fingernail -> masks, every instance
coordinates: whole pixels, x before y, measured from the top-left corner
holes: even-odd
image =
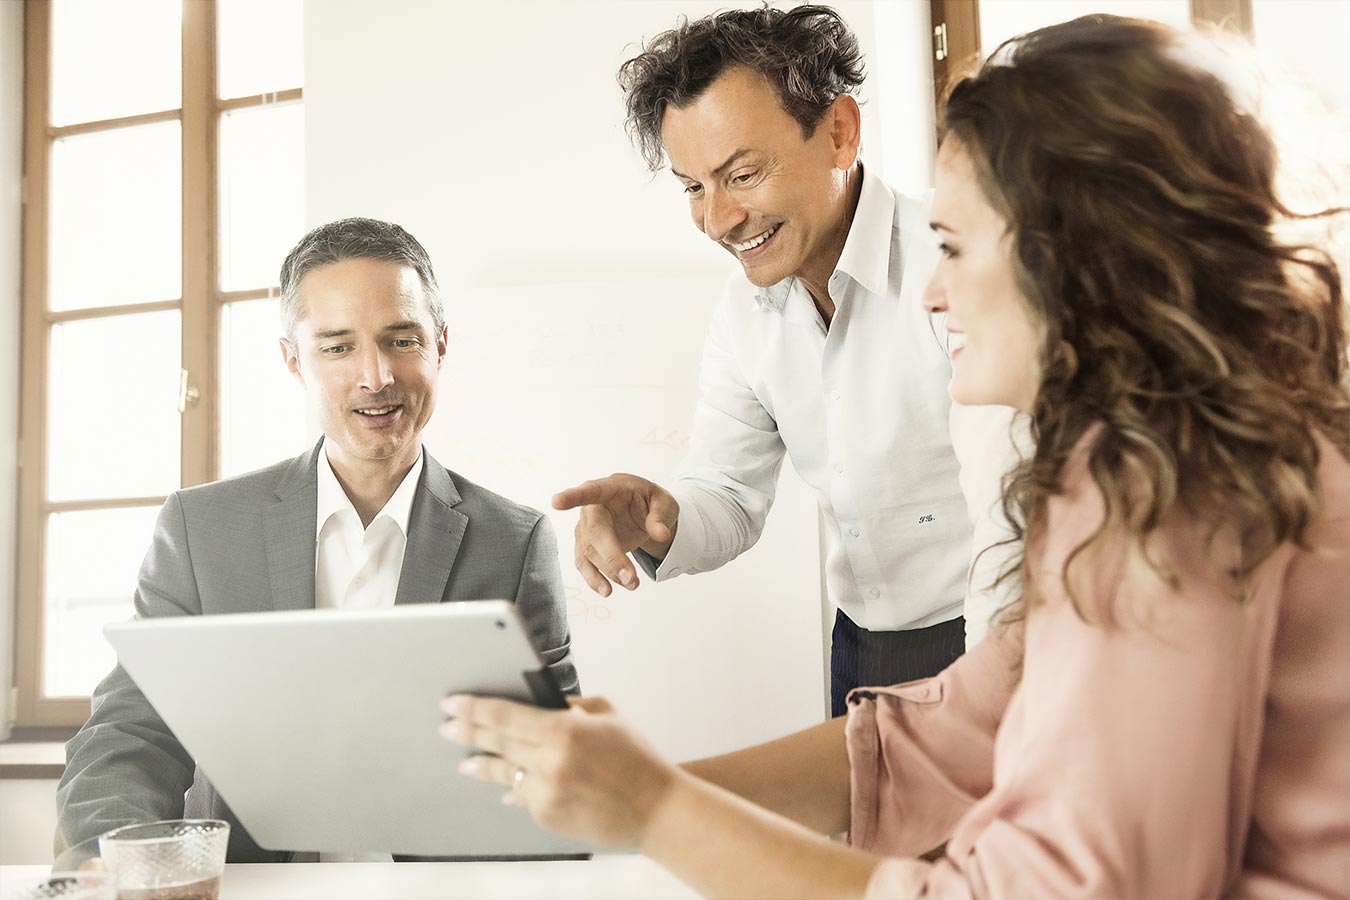
[[[465,775],[475,775],[479,774],[482,768],[481,757],[469,757],[460,762],[457,767],[458,772]]]
[[[441,700],[441,709],[446,715],[456,717],[460,715],[462,711],[463,699],[462,695],[452,695]]]
[[[501,800],[502,805],[511,806],[521,806],[521,801],[515,791],[508,791],[502,795]]]
[[[438,730],[442,737],[453,742],[462,743],[463,730],[459,723],[455,721],[450,721],[441,724]]]
[[[626,586],[631,586],[631,582],[633,574],[630,570],[624,569],[619,572],[620,581]]]

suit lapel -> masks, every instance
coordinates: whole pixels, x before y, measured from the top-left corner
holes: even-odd
[[[269,579],[276,610],[314,609],[315,605],[315,572],[317,497],[317,464],[321,441],[308,453],[292,461],[275,488],[277,502],[267,511],[264,522]]]
[[[410,512],[408,534],[395,604],[438,602],[443,600],[450,573],[468,525],[468,517],[454,508],[461,498],[448,471],[437,463],[423,448],[425,459],[420,483]]]

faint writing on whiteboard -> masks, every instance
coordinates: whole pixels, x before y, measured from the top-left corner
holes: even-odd
[[[688,434],[679,429],[672,429],[663,433],[660,428],[653,428],[642,437],[641,444],[651,446],[663,446],[681,453],[687,451],[689,444],[689,438]]]
[[[606,603],[587,589],[571,585],[564,585],[564,596],[568,609],[570,622],[579,623],[604,623],[611,620],[612,611]]]

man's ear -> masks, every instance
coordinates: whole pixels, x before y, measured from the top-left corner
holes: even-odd
[[[834,151],[834,164],[837,169],[846,170],[852,167],[858,156],[861,140],[861,116],[859,106],[855,98],[847,94],[840,94],[831,104],[826,113],[826,123],[829,127],[832,147]]]
[[[437,368],[439,369],[443,363],[448,347],[448,325],[443,325],[436,337],[437,359]]]
[[[283,361],[287,368],[299,384],[303,387],[305,383],[301,370],[297,351],[291,340],[283,337],[279,339],[279,346],[282,353]]]

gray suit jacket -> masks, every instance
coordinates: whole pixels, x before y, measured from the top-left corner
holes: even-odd
[[[315,602],[317,472],[319,445],[304,455],[257,472],[176,492],[162,507],[152,543],[140,571],[134,603],[138,617],[313,609]],[[473,484],[439,465],[425,451],[425,465],[412,506],[396,604],[514,597],[535,644],[565,693],[577,692],[555,537],[547,517]],[[67,746],[67,764],[58,788],[57,869],[97,853],[96,836],[122,824],[185,817],[222,818],[232,823],[229,856],[231,862],[285,861],[290,853],[262,850],[244,829],[120,665],[94,691],[90,719]]]

